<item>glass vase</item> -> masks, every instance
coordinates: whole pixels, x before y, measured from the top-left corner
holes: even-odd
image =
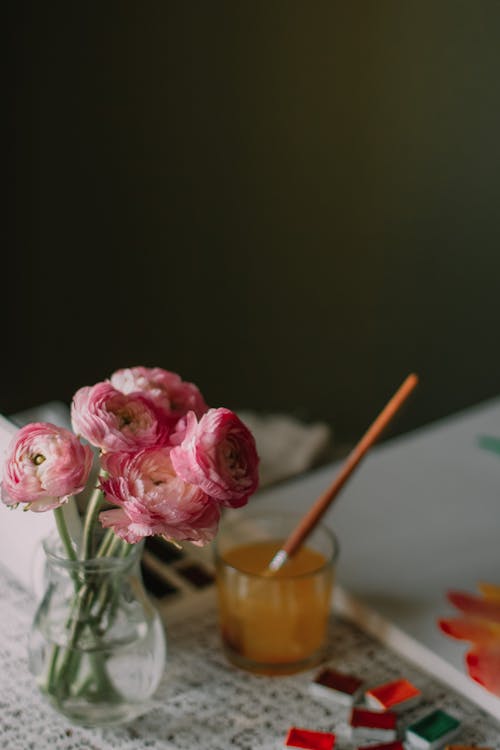
[[[66,557],[59,539],[55,536],[46,540],[43,545],[46,559],[46,588],[33,622],[29,640],[29,665],[40,689],[56,710],[74,722],[86,726],[111,726],[129,721],[144,713],[151,705],[151,699],[162,677],[166,654],[166,642],[162,620],[145,593],[140,570],[140,561],[143,544],[131,545],[115,557],[97,557],[87,560],[71,560]]]

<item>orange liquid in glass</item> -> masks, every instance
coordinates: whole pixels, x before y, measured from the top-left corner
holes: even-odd
[[[224,552],[224,561],[219,560],[217,574],[221,631],[229,656],[237,655],[240,665],[252,670],[267,673],[291,672],[309,666],[309,661],[321,655],[330,609],[330,602],[333,580],[333,571],[322,554],[304,545],[277,573],[269,577],[262,576],[274,555],[280,548],[282,541],[265,541],[246,544]]]

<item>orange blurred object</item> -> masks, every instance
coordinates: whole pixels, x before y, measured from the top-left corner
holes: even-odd
[[[333,566],[325,555],[304,545],[281,571],[270,577],[262,574],[283,540],[253,541],[230,549],[217,560],[217,579],[221,633],[227,655],[232,662],[251,671],[268,674],[291,673],[318,663],[322,655],[330,609],[330,602],[333,584]]]
[[[462,613],[459,617],[439,619],[439,626],[444,633],[456,639],[470,641],[473,645],[466,655],[466,664],[470,677],[495,695],[500,696],[500,586],[482,582],[478,587],[483,596],[476,596],[463,592],[448,592],[448,600]]]

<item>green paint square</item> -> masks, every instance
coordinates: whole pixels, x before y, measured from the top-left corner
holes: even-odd
[[[407,731],[410,731],[427,741],[431,742],[440,738],[459,727],[460,723],[457,719],[438,709],[433,712],[422,719],[409,726]]]

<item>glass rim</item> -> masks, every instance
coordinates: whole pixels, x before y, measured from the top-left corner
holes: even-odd
[[[216,563],[220,561],[224,566],[248,577],[271,582],[276,582],[309,578],[319,574],[323,571],[334,566],[338,559],[340,547],[337,535],[326,525],[322,522],[318,523],[310,535],[319,532],[326,538],[331,546],[331,551],[324,563],[304,573],[298,573],[286,576],[268,576],[264,573],[255,573],[244,570],[239,567],[228,562],[220,551],[220,535],[232,527],[240,526],[253,519],[265,521],[275,519],[296,519],[297,523],[304,516],[296,511],[282,511],[273,509],[268,511],[253,511],[221,523],[219,532],[214,541],[213,551]],[[308,543],[306,538],[304,544]]]
[[[64,553],[64,547],[61,539],[57,531],[53,531],[42,540],[42,546],[45,554],[48,561],[66,569],[74,569],[86,567],[95,571],[101,571],[120,570],[125,568],[135,562],[139,555],[143,545],[142,541],[133,545],[133,549],[125,557],[111,556],[93,557],[86,559],[77,558],[73,560]],[[60,545],[61,552],[53,550],[55,545]]]

